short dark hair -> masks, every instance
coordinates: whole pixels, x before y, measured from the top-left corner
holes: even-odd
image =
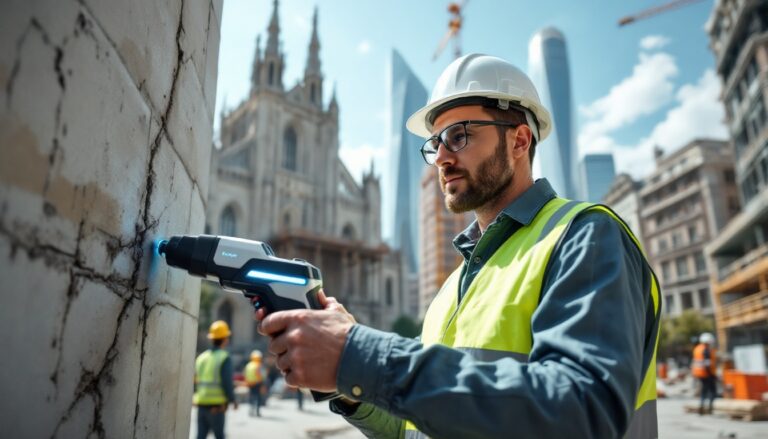
[[[495,120],[509,122],[518,125],[528,125],[532,132],[534,128],[529,125],[524,112],[514,107],[507,110],[503,110],[496,107],[483,106],[483,109]],[[533,135],[531,138],[531,144],[529,148],[529,162],[532,167],[535,154],[536,144],[537,144],[536,139]],[[505,132],[508,127],[500,126],[496,126],[500,136],[504,136]]]
[[[227,338],[221,338],[219,339],[212,339],[212,344],[216,347],[221,347],[226,339]]]

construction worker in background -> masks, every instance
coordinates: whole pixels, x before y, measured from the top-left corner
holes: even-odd
[[[249,388],[249,403],[250,405],[249,416],[260,416],[260,409],[262,405],[262,394],[264,379],[264,372],[262,364],[262,353],[258,350],[253,350],[250,356],[250,360],[247,364],[244,371],[244,375],[246,383]]]
[[[473,210],[477,219],[453,241],[464,262],[449,276],[426,312],[420,341],[356,324],[340,303],[321,294],[324,310],[295,310],[266,314],[259,309],[260,331],[272,337],[269,346],[289,384],[325,392],[338,391],[345,397],[331,401],[331,408],[370,437],[648,438],[657,438],[655,353],[658,337],[660,305],[657,282],[636,237],[621,219],[606,207],[559,198],[545,178],[533,181],[531,168],[536,146],[552,131],[551,119],[529,78],[519,69],[497,57],[469,54],[451,63],[438,79],[427,105],[412,115],[406,125],[411,132],[427,139],[420,151],[427,164],[437,166],[447,208],[456,213]]]
[[[706,413],[711,414],[713,410],[713,402],[716,396],[716,365],[717,361],[716,350],[714,347],[715,339],[712,333],[705,332],[700,335],[699,342],[695,347],[693,351],[692,366],[692,375],[699,380],[700,384],[701,394],[699,413],[701,415]],[[705,409],[705,400],[708,400],[708,404]]]
[[[197,408],[197,439],[205,439],[211,429],[216,439],[224,439],[225,413],[230,402],[236,410],[238,405],[234,395],[232,364],[228,352],[224,349],[228,344],[231,334],[228,324],[224,321],[215,321],[210,326],[208,336],[213,346],[199,355],[196,360],[195,367],[195,391],[193,401]]]

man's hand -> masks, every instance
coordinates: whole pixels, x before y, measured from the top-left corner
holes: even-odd
[[[263,308],[257,311],[256,318],[260,320],[259,332],[272,338],[268,347],[269,351],[277,356],[276,366],[282,371],[288,385],[308,388],[322,392],[336,392],[336,376],[340,359],[348,332],[355,323],[354,318],[334,298],[329,298],[321,291],[318,297],[324,310],[296,310],[277,312],[265,316]]]

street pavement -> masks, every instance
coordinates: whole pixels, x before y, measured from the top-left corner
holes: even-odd
[[[268,438],[287,439],[357,439],[364,437],[351,427],[340,417],[330,412],[326,403],[314,403],[309,396],[304,398],[304,411],[298,411],[296,401],[292,399],[279,399],[272,397],[262,411],[262,418],[248,417],[248,404],[241,404],[238,410],[227,412],[226,429],[227,438],[234,439]],[[659,439],[768,439],[768,421],[750,422],[731,420],[721,415],[701,416],[684,412],[685,404],[696,404],[697,400],[688,396],[675,396],[658,400],[659,428]],[[190,438],[196,438],[196,413],[193,408],[192,412]]]

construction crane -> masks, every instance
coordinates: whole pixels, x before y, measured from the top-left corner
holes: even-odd
[[[461,55],[460,32],[462,25],[463,18],[461,14],[463,8],[465,7],[469,0],[462,0],[458,2],[451,2],[448,7],[448,11],[451,15],[449,22],[449,28],[447,32],[441,40],[433,56],[433,62],[438,58],[445,48],[450,40],[453,40],[454,54],[455,58],[459,58]]]
[[[644,10],[632,15],[621,18],[618,23],[619,27],[627,25],[639,20],[647,18],[670,10],[675,9],[691,4],[699,2],[704,0],[675,0],[662,5],[661,5]]]

